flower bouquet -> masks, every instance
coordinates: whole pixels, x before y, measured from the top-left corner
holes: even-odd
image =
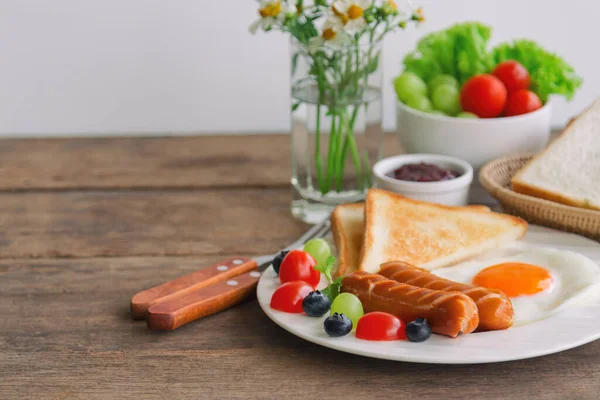
[[[381,101],[382,39],[388,33],[422,21],[423,17],[420,9],[413,9],[409,2],[403,11],[391,0],[382,1],[364,0],[312,1],[300,1],[261,1],[258,12],[260,17],[249,28],[253,33],[259,30],[288,32],[291,37],[292,152],[292,184],[295,191],[291,209],[294,215],[306,221],[316,220],[337,204],[361,200],[371,184],[371,165],[380,157],[383,134],[382,127]]]

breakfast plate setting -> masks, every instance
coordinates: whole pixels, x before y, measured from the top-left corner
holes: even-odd
[[[485,205],[468,204],[469,191],[475,172],[470,164],[458,158],[432,154],[409,154],[382,159],[372,168],[376,187],[367,190],[364,202],[345,203],[335,206],[329,217],[314,225],[307,233],[280,252],[253,258],[235,257],[139,293],[131,299],[131,316],[136,319],[146,319],[149,329],[170,330],[238,304],[256,294],[260,307],[271,320],[293,335],[322,346],[362,356],[406,362],[448,364],[471,364],[501,362],[537,357],[570,349],[600,339],[600,244],[596,240],[599,231],[589,224],[599,215],[600,197],[593,182],[596,176],[585,161],[577,161],[578,171],[566,171],[560,161],[574,159],[574,144],[585,141],[592,148],[600,148],[600,138],[588,127],[600,125],[600,99],[574,121],[547,149],[511,170],[509,180],[498,188],[490,171],[496,160],[481,169],[481,180],[492,196],[498,196],[506,213],[495,212]],[[525,206],[512,206],[514,197]]]
[[[269,304],[273,293],[280,284],[278,276],[271,267],[263,275],[258,285],[257,295],[260,306],[271,319],[285,330],[301,338],[326,347],[355,354],[377,358],[409,362],[451,364],[467,364],[496,362],[523,359],[550,354],[576,347],[600,338],[600,302],[589,302],[573,306],[564,312],[560,312],[533,323],[501,331],[474,333],[453,339],[434,334],[426,343],[412,343],[407,341],[377,342],[360,340],[351,335],[340,338],[330,338],[323,329],[324,318],[310,318],[303,314],[290,314],[271,309]],[[528,246],[549,246],[566,248],[565,243],[586,255],[596,263],[600,262],[600,245],[588,239],[543,227],[531,226],[522,242]],[[321,287],[327,283],[323,280]]]
[[[266,314],[279,326],[298,337],[326,347],[363,356],[409,362],[449,364],[476,364],[524,359],[563,351],[600,338],[600,244],[581,236],[533,225],[511,216],[492,212],[482,206],[448,207],[413,200],[378,189],[371,189],[365,203],[338,206],[331,216],[333,236],[308,242],[303,250],[296,249],[275,260],[260,278],[257,291],[258,302]],[[337,256],[337,269],[341,284],[340,293],[321,307],[320,301],[304,301],[324,292],[331,297],[330,282],[325,276],[329,271],[319,266],[330,253]],[[340,331],[327,327],[335,314],[348,313],[351,327]],[[302,275],[311,253],[316,269],[324,272],[316,283],[314,275]],[[299,292],[287,290],[292,285],[300,286]],[[305,285],[298,285],[297,279],[305,279]],[[322,291],[313,291],[312,285]]]

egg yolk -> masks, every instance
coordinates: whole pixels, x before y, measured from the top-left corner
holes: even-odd
[[[531,295],[549,289],[552,283],[552,278],[550,274],[546,269],[531,264],[512,262],[494,265],[486,268],[480,271],[473,279],[473,284],[492,289],[498,289],[505,293],[508,297],[515,297],[525,295]]]

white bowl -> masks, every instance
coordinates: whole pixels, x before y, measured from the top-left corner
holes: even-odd
[[[473,168],[466,162],[457,158],[431,154],[406,154],[382,159],[373,166],[373,171],[377,187],[401,194],[407,197],[419,200],[453,206],[460,206],[468,204],[469,187],[473,179]],[[458,177],[450,180],[435,182],[415,182],[398,180],[390,176],[395,170],[404,165],[422,162],[433,164],[439,167],[460,173]]]
[[[505,156],[520,153],[533,153],[541,151],[547,144],[551,130],[550,126],[551,122],[552,108],[550,102],[535,112],[513,117],[486,119],[469,119],[435,115],[423,112],[409,107],[398,101],[397,106],[397,134],[403,148],[409,153],[423,153],[447,155],[465,160],[477,170],[490,161]]]

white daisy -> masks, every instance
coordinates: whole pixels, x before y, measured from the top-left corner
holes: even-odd
[[[280,0],[261,0],[258,12],[260,16],[258,20],[251,24],[249,28],[250,33],[255,34],[259,28],[264,30],[268,29],[274,25],[284,21],[287,10],[287,5],[282,3]]]
[[[333,2],[332,8],[333,13],[339,17],[344,23],[344,28],[349,31],[360,31],[366,24],[364,17],[364,11],[370,7],[373,1],[371,0],[338,0]]]
[[[344,21],[338,17],[334,15],[328,18],[323,25],[321,35],[312,38],[308,45],[308,49],[312,54],[325,44],[334,48],[344,46],[351,38],[343,31],[344,27]]]

